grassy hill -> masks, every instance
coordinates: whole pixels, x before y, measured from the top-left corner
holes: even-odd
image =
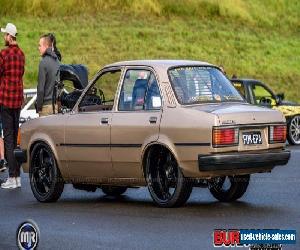
[[[26,55],[27,62],[26,66],[25,83],[26,87],[36,87],[37,71],[39,61],[38,42],[40,35],[50,32],[55,33],[58,41],[58,46],[63,56],[63,63],[82,63],[87,65],[90,71],[90,79],[103,65],[113,62],[122,60],[167,58],[172,59],[189,59],[207,61],[214,64],[223,65],[228,75],[236,74],[242,77],[249,77],[259,79],[265,82],[278,92],[285,92],[287,99],[300,100],[300,1],[296,0],[198,0],[187,0],[183,1],[169,0],[76,0],[56,1],[34,0],[0,0],[0,23],[2,28],[7,22],[15,23],[19,32],[19,43]]]

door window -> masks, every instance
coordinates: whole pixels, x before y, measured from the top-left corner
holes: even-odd
[[[83,97],[79,106],[79,111],[82,112],[92,111],[109,110],[113,108],[114,101],[114,97],[120,79],[121,71],[122,70],[118,70],[110,71],[104,73],[90,86],[88,90]]]
[[[271,92],[263,86],[258,84],[254,84],[253,86],[252,84],[252,91],[254,100],[257,105],[272,106],[276,105],[276,101]]]
[[[149,110],[155,110],[161,108],[161,98],[158,86],[156,79],[154,75],[151,71],[145,70],[128,70],[125,75],[123,85],[121,90],[118,109],[121,111]]]

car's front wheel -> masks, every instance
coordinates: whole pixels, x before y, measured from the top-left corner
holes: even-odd
[[[184,204],[188,199],[191,193],[193,188],[192,184],[189,180],[184,177],[173,155],[166,149],[162,147],[155,147],[150,150],[147,156],[146,164],[145,169],[145,175],[151,197],[156,204],[161,207],[178,207]]]
[[[61,174],[57,165],[55,157],[50,147],[42,142],[35,145],[31,153],[30,167],[29,171],[30,183],[32,191],[36,199],[41,202],[52,202],[57,201],[60,197],[63,191],[64,187],[64,182],[62,178]]]
[[[293,117],[288,124],[288,134],[287,138],[289,143],[293,145],[300,145],[300,115],[297,115]]]
[[[231,202],[236,200],[242,197],[246,191],[249,184],[250,179],[250,175],[242,175],[238,176],[230,176],[218,177],[214,178],[210,181],[208,186],[211,193],[216,199],[222,202]]]

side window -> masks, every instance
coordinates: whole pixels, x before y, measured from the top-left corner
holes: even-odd
[[[106,72],[99,77],[89,88],[83,97],[79,106],[79,111],[82,112],[94,111],[107,110],[111,110],[113,106],[114,101],[114,97],[120,78],[121,70],[112,71]]]
[[[243,84],[238,82],[233,82],[233,84],[234,86],[243,97],[246,98],[245,93],[245,89]]]
[[[276,100],[274,99],[272,94],[263,86],[258,84],[254,84],[253,86],[252,84],[252,90],[254,99],[257,105],[261,105],[270,106],[276,105]]]
[[[119,99],[119,103],[118,110],[123,111],[146,110],[156,109],[160,109],[161,105],[161,99],[157,82],[153,73],[147,70],[128,70],[125,75],[124,81],[122,87]]]

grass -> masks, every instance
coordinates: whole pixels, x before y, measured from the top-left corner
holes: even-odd
[[[291,1],[280,0],[276,1],[209,0],[188,0],[184,1],[164,0],[115,0],[107,1],[97,0],[93,1],[71,0],[53,2],[37,0],[18,0],[12,1],[0,0],[0,23],[3,27],[7,21],[15,23],[19,31],[19,43],[26,55],[26,63],[25,86],[30,88],[36,86],[38,64],[40,60],[37,47],[39,38],[42,33],[55,32],[58,42],[58,46],[63,56],[63,63],[82,63],[88,66],[91,78],[103,65],[122,60],[167,58],[172,59],[187,59],[207,61],[214,64],[223,65],[228,75],[237,74],[238,76],[259,79],[271,86],[277,92],[285,92],[287,99],[296,101],[300,99],[300,38],[300,10],[299,1],[295,0]]]

